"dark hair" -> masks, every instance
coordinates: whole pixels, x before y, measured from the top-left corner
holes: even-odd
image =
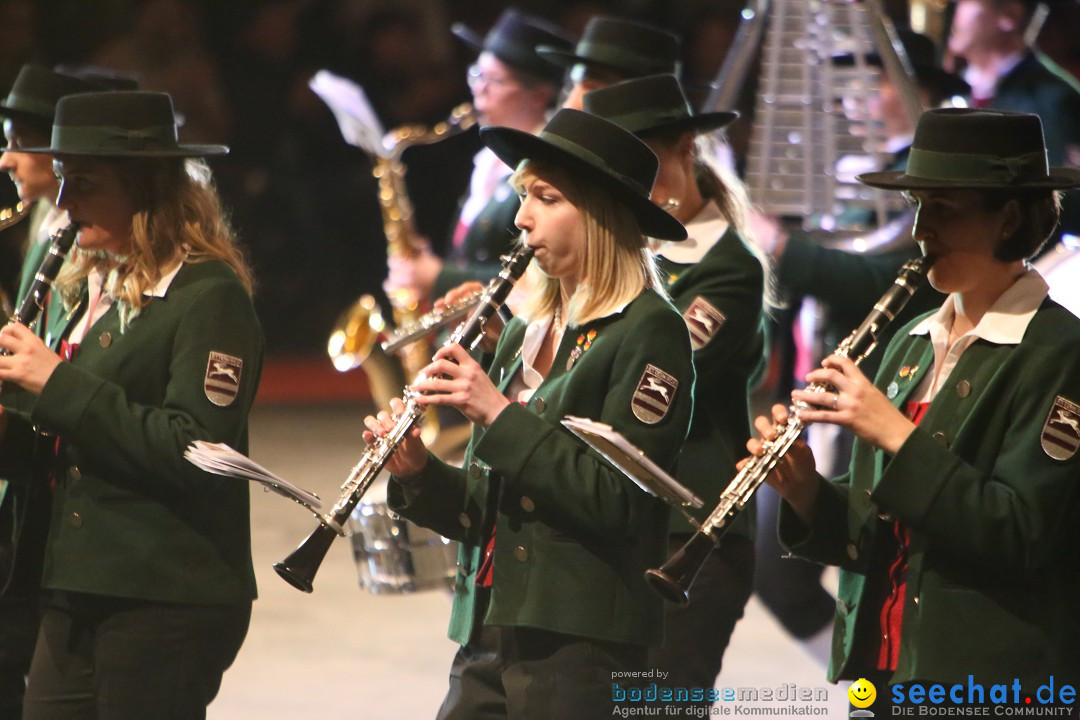
[[[1048,189],[1036,189],[1020,190],[1007,188],[977,189],[983,210],[993,212],[1001,210],[1011,200],[1016,200],[1020,214],[1020,222],[1017,228],[1010,236],[1003,238],[995,250],[995,258],[1004,262],[1028,259],[1036,254],[1051,236],[1058,223],[1061,212],[1061,192]]]

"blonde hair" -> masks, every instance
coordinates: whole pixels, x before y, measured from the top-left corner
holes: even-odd
[[[192,263],[219,260],[231,267],[249,293],[253,292],[254,280],[247,261],[235,238],[212,183],[209,167],[201,159],[147,158],[101,158],[101,162],[113,165],[137,209],[132,218],[131,244],[125,254],[109,258],[98,252],[73,250],[70,261],[58,277],[57,286],[69,308],[79,301],[83,282],[93,269],[100,268],[107,273],[104,289],[118,304],[123,328],[149,303],[151,298],[144,295],[181,261]]]
[[[519,193],[533,179],[542,179],[556,187],[581,214],[584,226],[584,245],[582,249],[576,289],[568,304],[566,321],[568,325],[581,325],[614,312],[635,298],[648,287],[665,296],[664,286],[659,277],[652,251],[647,248],[646,241],[632,212],[605,189],[561,167],[538,161],[524,160],[510,180]],[[534,263],[529,268],[529,287],[535,288],[522,308],[521,314],[527,321],[552,316],[560,301],[560,285],[558,280],[545,276]]]

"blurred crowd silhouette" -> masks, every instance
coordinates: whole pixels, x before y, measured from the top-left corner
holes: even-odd
[[[254,265],[258,280],[257,305],[272,355],[319,352],[338,313],[362,292],[379,294],[385,274],[385,242],[370,161],[362,151],[345,143],[328,108],[308,88],[308,79],[322,67],[361,83],[386,129],[405,123],[433,124],[445,118],[450,108],[469,99],[465,75],[474,53],[449,32],[454,21],[486,29],[509,3],[486,0],[229,0],[95,0],[0,0],[0,89],[7,90],[23,62],[51,66],[96,66],[137,77],[143,89],[169,91],[182,118],[181,141],[227,143],[233,152],[214,164],[218,185]],[[737,30],[743,0],[622,0],[585,2],[521,0],[513,5],[556,22],[576,36],[592,14],[611,14],[650,22],[678,32],[684,39],[684,81],[695,102],[703,100]],[[449,234],[479,143],[475,130],[435,145],[411,148],[405,156],[418,229],[438,250]],[[1038,45],[1075,73],[1080,62],[1076,2],[1055,10],[1064,20],[1048,22]],[[754,88],[749,82],[741,106],[745,118],[730,130],[737,154],[743,142]],[[18,232],[5,231],[1,262],[6,270],[17,262]],[[0,177],[0,206],[14,205],[14,190]],[[903,4],[889,12],[906,12]]]

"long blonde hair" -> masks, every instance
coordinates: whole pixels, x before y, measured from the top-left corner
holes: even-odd
[[[635,298],[648,287],[666,296],[656,268],[655,260],[633,214],[611,194],[600,186],[554,164],[525,160],[509,180],[519,193],[534,179],[542,179],[557,188],[583,216],[585,241],[581,253],[576,291],[569,301],[566,323],[579,326],[612,313]],[[545,276],[534,263],[529,269],[529,287],[535,288],[521,310],[523,318],[530,320],[551,316],[560,303],[560,285],[558,280]]]
[[[67,306],[73,306],[81,296],[83,282],[94,268],[100,268],[107,273],[104,289],[119,305],[122,328],[149,303],[151,298],[144,295],[180,262],[203,262],[218,259],[231,267],[249,293],[253,293],[254,279],[243,252],[239,247],[212,182],[209,168],[202,159],[156,158],[102,158],[101,162],[112,163],[137,209],[132,218],[131,244],[125,255],[108,258],[99,253],[75,249],[56,282]]]

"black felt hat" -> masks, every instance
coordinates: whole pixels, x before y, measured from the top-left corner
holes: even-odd
[[[868,173],[856,176],[859,181],[871,186],[892,189],[978,189],[982,188],[1061,189],[1080,186],[1080,169],[1049,167],[1041,122],[1037,115],[1002,111],[949,108],[926,111],[920,116],[905,171]]]
[[[959,76],[946,70],[939,64],[936,48],[932,39],[927,36],[905,28],[899,28],[896,32],[910,62],[917,82],[941,97],[964,96],[970,94],[970,86]],[[833,56],[833,62],[840,66],[848,66],[854,64],[854,56],[850,54]],[[878,67],[883,67],[882,57],[877,53],[866,54],[866,64]]]
[[[542,78],[553,84],[561,84],[563,69],[538,56],[536,48],[541,45],[569,50],[574,44],[567,34],[556,25],[513,9],[507,9],[499,18],[484,38],[462,23],[455,23],[450,31],[476,50],[490,52],[503,62],[512,67]]]
[[[179,144],[171,97],[166,93],[127,91],[116,91],[71,95],[61,98],[57,105],[50,147],[20,149],[21,152],[119,157],[192,157],[225,154],[229,149],[224,145]]]
[[[640,137],[661,132],[704,132],[714,130],[725,126],[738,117],[736,112],[715,112],[694,114],[675,76],[668,74],[647,76],[624,81],[586,93],[583,100],[583,109],[613,122]]]
[[[650,192],[658,170],[658,160],[649,148],[635,136],[611,122],[595,115],[572,109],[563,109],[557,112],[538,135],[503,127],[481,128],[481,140],[501,159],[512,167],[527,159],[567,168],[576,174],[602,186],[632,210],[643,233],[657,239],[680,240],[686,239],[686,230],[681,223],[650,200]]]
[[[67,74],[32,65],[23,65],[7,96],[0,104],[0,116],[6,116],[16,120],[31,122],[37,125],[48,126],[52,124],[57,103],[62,97],[73,94],[99,91],[108,89],[99,84]]]
[[[574,48],[570,49],[550,46],[541,46],[536,49],[539,55],[565,68],[581,63],[588,65],[599,65],[623,74],[627,77],[638,77],[661,73],[678,75],[681,69],[679,58],[679,37],[659,27],[613,17],[600,16],[589,19],[582,36]]]

